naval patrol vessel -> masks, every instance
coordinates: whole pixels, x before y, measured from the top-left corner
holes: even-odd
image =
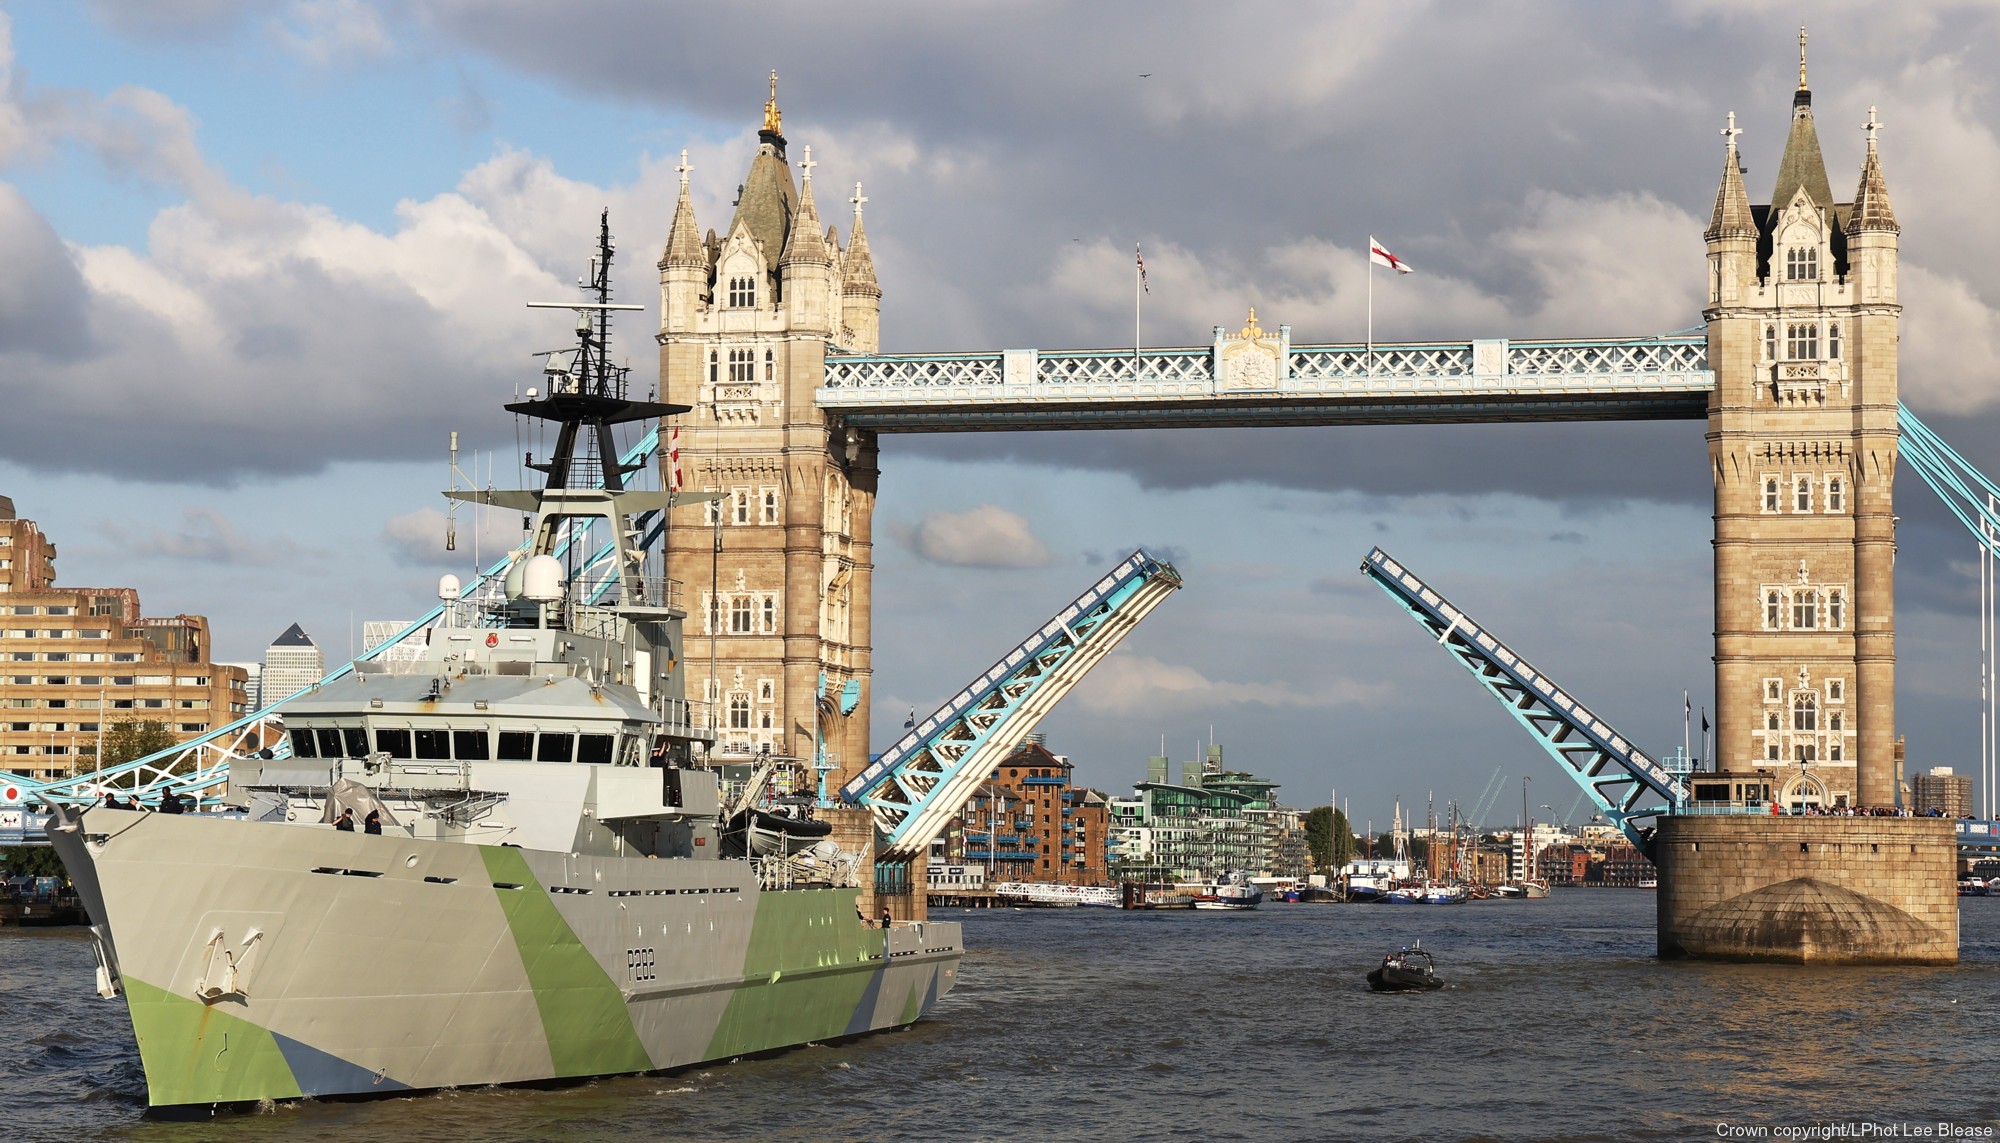
[[[196,1108],[305,1097],[354,1096],[664,1070],[910,1024],[952,988],[963,945],[957,923],[872,924],[859,914],[867,857],[825,840],[750,856],[725,856],[723,824],[749,801],[722,789],[710,732],[685,696],[679,590],[640,543],[639,516],[669,509],[674,492],[629,489],[612,429],[687,412],[687,407],[627,398],[624,371],[608,364],[609,317],[610,303],[608,225],[603,226],[586,302],[577,303],[577,345],[552,357],[543,383],[505,408],[555,427],[543,488],[449,494],[528,515],[533,530],[504,575],[464,592],[447,576],[445,609],[410,657],[381,657],[282,704],[287,743],[232,763],[223,813],[172,814],[102,807],[60,810],[50,835],[90,912],[100,994],[126,1001],[153,1108]],[[577,539],[586,520],[609,542],[595,562]]]

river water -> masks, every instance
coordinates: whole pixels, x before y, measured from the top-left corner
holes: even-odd
[[[1990,1129],[2000,1109],[2000,898],[1964,901],[1962,963],[1954,969],[1837,968],[1663,963],[1653,958],[1653,895],[1641,890],[1560,890],[1549,900],[1426,907],[1267,905],[1255,912],[939,911],[964,922],[969,949],[956,991],[917,1027],[855,1041],[666,1076],[607,1080],[556,1090],[484,1089],[366,1103],[305,1103],[198,1124],[143,1120],[144,1084],[122,1004],[95,998],[89,949],[80,931],[0,931],[0,1139],[179,1141],[599,1140],[638,1143],[657,1139],[856,1140],[1653,1140],[1755,1138],[1741,1130],[1849,1122],[1852,1130]],[[1420,937],[1450,987],[1426,995],[1372,995],[1362,977],[1385,950]]]

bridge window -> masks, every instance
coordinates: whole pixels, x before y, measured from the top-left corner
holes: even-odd
[[[311,728],[292,728],[289,733],[292,741],[292,751],[295,757],[306,758],[317,758],[314,734]]]
[[[377,749],[395,759],[408,759],[412,757],[411,733],[408,729],[379,729],[375,732]]]
[[[731,384],[749,384],[755,381],[754,351],[749,349],[731,349],[729,355]]]
[[[1819,610],[1817,592],[1813,589],[1798,589],[1793,596],[1793,617],[1792,628],[1800,630],[1815,629],[1818,625]]]
[[[533,756],[534,736],[533,732],[503,731],[497,734],[497,756],[499,761],[531,761]]]
[[[1781,594],[1776,590],[1771,590],[1766,593],[1765,604],[1765,628],[1771,630],[1779,629],[1782,624]]]
[[[1810,476],[1800,475],[1795,478],[1794,496],[1795,500],[1795,510],[1799,512],[1810,512],[1812,508],[1812,482]]]
[[[755,281],[753,277],[737,277],[729,279],[728,292],[728,305],[732,308],[746,308],[755,306]]]
[[[1776,513],[1781,511],[1780,491],[1779,478],[1774,475],[1766,475],[1763,480],[1763,511],[1767,513]]]
[[[538,762],[568,763],[573,760],[575,736],[571,734],[543,732],[539,736],[536,758]]]
[[[337,727],[323,727],[317,729],[317,736],[320,756],[326,758],[342,758],[346,756],[343,747],[342,735]]]
[[[1786,268],[1786,279],[1792,281],[1810,281],[1818,279],[1818,252],[1816,247],[1796,247],[1787,251]]]
[[[1793,731],[1798,732],[1812,732],[1818,730],[1818,706],[1816,696],[1809,693],[1800,693],[1793,698]]]
[[[1838,587],[1828,590],[1827,601],[1827,626],[1833,629],[1842,629],[1844,625],[1844,591]]]
[[[751,600],[748,596],[736,596],[730,600],[730,634],[750,634],[753,628],[753,612]]]
[[[454,756],[460,761],[486,761],[490,759],[490,748],[488,732],[483,730],[472,731],[466,730],[453,731]]]
[[[1816,325],[1811,323],[1794,323],[1787,326],[1787,358],[1794,361],[1813,360],[1818,359],[1818,330]]]
[[[729,728],[747,730],[751,725],[750,713],[751,709],[749,696],[740,692],[731,694],[728,705]]]
[[[1828,342],[1828,358],[1836,360],[1841,357],[1840,348],[1841,330],[1838,322],[1829,323],[1827,336]]]
[[[576,762],[580,764],[610,765],[613,756],[614,736],[587,734],[579,736]]]
[[[361,727],[350,726],[341,729],[347,757],[354,758],[365,758],[369,752],[367,731]]]
[[[420,729],[413,732],[415,757],[424,760],[449,760],[451,756],[450,743],[450,732],[442,729]]]
[[[1844,480],[1839,476],[1829,476],[1827,480],[1826,495],[1826,511],[1831,512],[1844,512]]]

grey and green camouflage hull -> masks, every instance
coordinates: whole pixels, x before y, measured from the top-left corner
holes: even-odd
[[[855,889],[760,890],[748,861],[598,857],[100,808],[53,840],[91,910],[105,991],[123,988],[154,1107],[503,1084],[667,1069],[910,1024],[952,988],[963,945],[956,923],[912,923],[878,930],[858,918]]]

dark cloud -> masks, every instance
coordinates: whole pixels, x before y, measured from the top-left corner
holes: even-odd
[[[12,185],[0,183],[0,261],[0,359],[17,353],[23,360],[0,384],[0,393],[17,409],[15,390],[48,389],[42,368],[50,361],[73,361],[91,351],[87,289],[72,255],[60,238]]]

